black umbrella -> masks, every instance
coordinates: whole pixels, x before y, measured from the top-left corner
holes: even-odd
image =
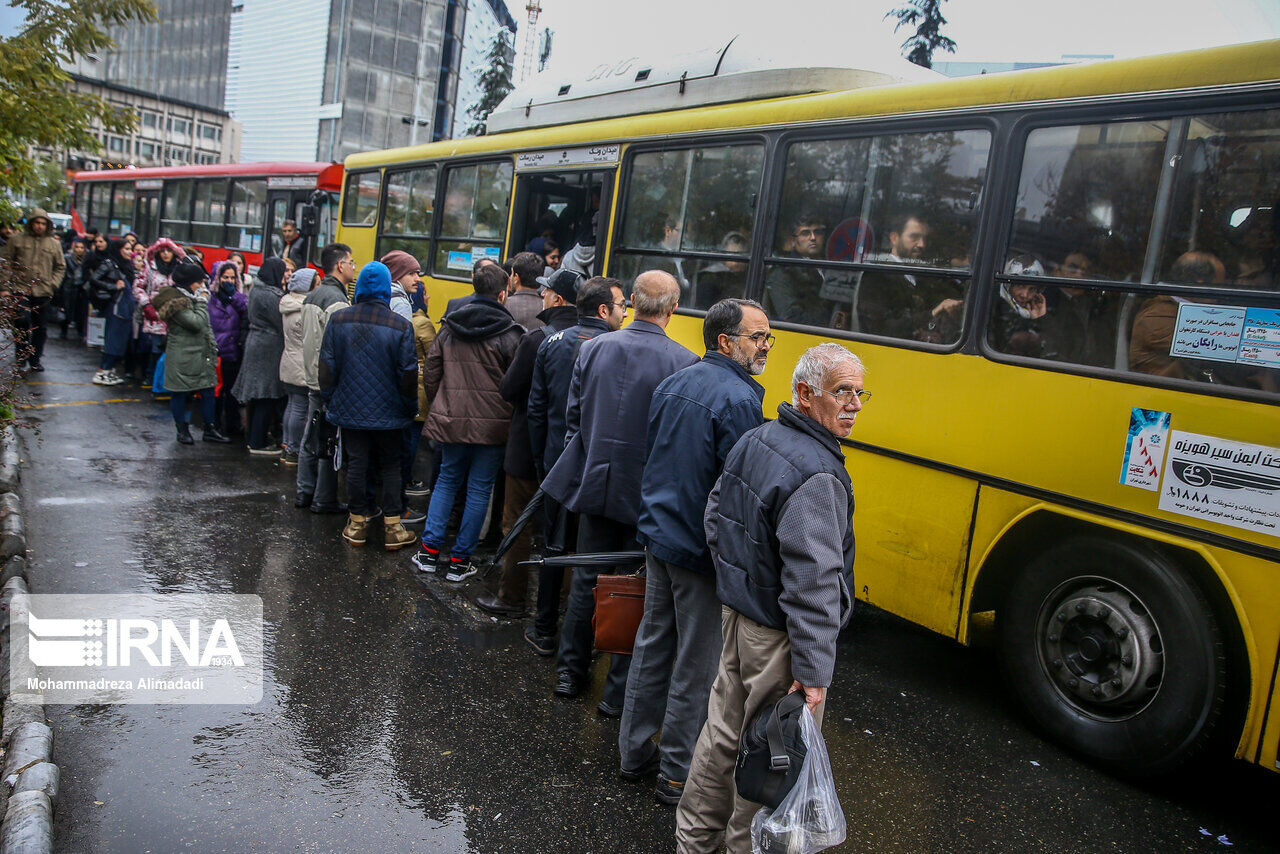
[[[492,566],[500,563],[504,555],[512,546],[516,539],[527,525],[535,513],[541,508],[544,498],[544,492],[539,488],[534,494],[529,502],[514,522],[510,530],[500,542],[492,560]]]
[[[645,551],[620,551],[616,552],[584,553],[542,558],[522,562],[521,565],[536,567],[596,567],[609,568],[643,564],[645,560]]]

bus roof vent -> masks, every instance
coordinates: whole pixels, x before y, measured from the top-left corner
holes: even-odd
[[[488,133],[493,133],[748,100],[939,79],[941,74],[911,65],[895,53],[869,57],[865,48],[858,51],[856,66],[850,65],[849,44],[834,40],[825,48],[812,42],[792,46],[791,54],[775,39],[739,35],[720,45],[652,62],[638,56],[602,63],[572,74],[559,74],[553,67],[513,90],[487,119]]]

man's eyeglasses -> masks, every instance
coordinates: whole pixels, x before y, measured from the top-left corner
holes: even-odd
[[[840,406],[846,406],[852,403],[855,396],[861,403],[865,404],[872,396],[871,392],[864,390],[844,389],[837,391],[828,390],[819,388],[812,388],[814,396],[819,396],[824,393],[828,394],[833,397]]]
[[[353,258],[346,258],[339,262],[341,264],[348,264],[353,268],[357,265]]]
[[[629,299],[625,299],[621,301],[612,302],[611,305],[622,308],[625,310],[631,308],[631,302]]]
[[[750,335],[746,335],[739,333],[725,333],[728,337],[735,338],[747,338],[758,348],[765,345],[771,348],[776,343],[776,337],[772,334],[765,332],[758,332]]]

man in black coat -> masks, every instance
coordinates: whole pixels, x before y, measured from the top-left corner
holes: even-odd
[[[637,317],[625,330],[584,343],[579,353],[570,386],[564,451],[546,476],[543,491],[579,516],[577,553],[637,550],[636,524],[640,508],[640,487],[646,451],[646,429],[654,388],[672,374],[699,361],[697,355],[666,336],[666,327],[678,304],[681,287],[671,274],[652,270],[641,274],[634,283],[632,297]],[[598,572],[595,568],[576,567],[559,646],[555,695],[572,698],[582,692],[590,666],[593,637],[594,589]],[[600,710],[601,715],[620,717],[631,656],[613,655]]]
[[[625,318],[626,301],[621,282],[613,278],[593,277],[578,286],[576,305],[578,325],[549,334],[539,348],[535,359],[527,408],[529,440],[537,479],[541,481],[563,452],[565,445],[565,424],[570,386],[578,352],[582,345],[600,335],[618,330]],[[558,569],[543,569],[539,575],[536,620],[525,630],[525,637],[538,655],[549,656],[556,652],[555,634],[565,573]],[[577,545],[577,518],[558,502],[544,495],[544,517],[547,523],[545,553],[550,555],[566,554]]]
[[[533,378],[535,361],[540,345],[551,334],[574,325],[577,318],[575,302],[581,276],[565,269],[551,277],[540,293],[544,308],[536,317],[542,325],[526,333],[520,341],[510,366],[499,384],[499,394],[514,407],[503,466],[506,480],[503,511],[503,529],[509,531],[537,490],[538,481],[529,434],[526,409]],[[518,564],[528,559],[531,548],[530,530],[528,525],[504,556],[502,573],[496,594],[486,593],[477,598],[477,605],[483,610],[503,616],[522,616],[526,607],[528,570]]]

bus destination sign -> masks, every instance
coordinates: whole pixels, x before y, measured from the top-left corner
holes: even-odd
[[[589,166],[605,164],[616,164],[620,157],[620,145],[596,145],[584,147],[523,152],[517,154],[517,171]]]

